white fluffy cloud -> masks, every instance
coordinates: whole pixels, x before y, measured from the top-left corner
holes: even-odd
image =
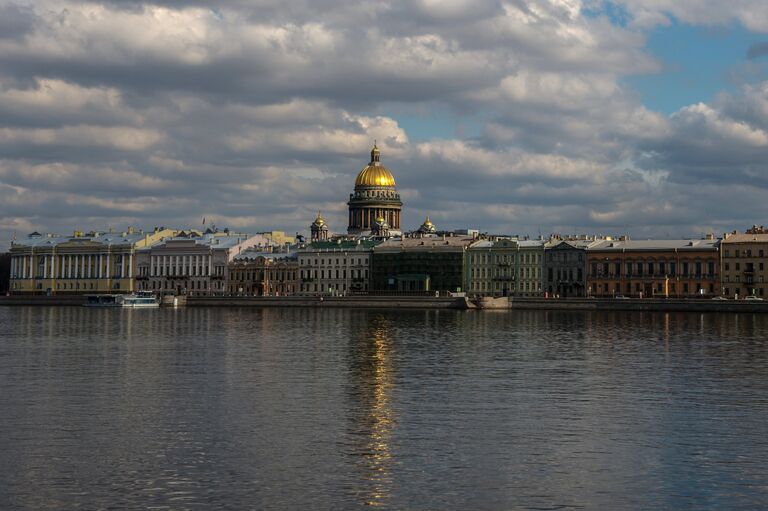
[[[674,17],[694,23],[726,23],[734,19],[758,30],[765,22],[756,2],[736,2],[731,10],[713,4],[707,9],[654,0],[621,2],[629,20],[624,28],[582,10],[596,6],[576,0],[360,2],[350,5],[331,0],[285,2],[228,0],[213,8],[197,0],[117,1],[0,1],[0,243],[7,243],[13,230],[52,230],[127,225],[196,225],[203,216],[237,228],[303,230],[321,208],[336,231],[345,229],[345,203],[357,171],[366,163],[371,142],[376,139],[406,201],[404,217],[407,226],[416,227],[426,212],[443,227],[476,226],[488,230],[530,233],[555,231],[634,232],[652,235],[691,234],[692,230],[730,228],[756,221],[766,207],[756,203],[736,215],[728,211],[726,200],[713,207],[702,205],[725,192],[756,198],[764,186],[768,121],[768,85],[758,84],[709,104],[693,104],[668,117],[649,110],[621,82],[625,75],[658,71],[660,63],[645,51],[644,28]],[[481,124],[470,136],[438,137],[409,128],[397,118],[418,111],[451,122],[467,117]]]

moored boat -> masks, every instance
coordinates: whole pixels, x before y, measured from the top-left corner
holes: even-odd
[[[101,294],[97,295],[85,295],[86,302],[83,305],[87,307],[121,307],[123,295],[111,294]]]
[[[138,292],[130,295],[125,295],[122,300],[122,306],[130,308],[156,308],[160,306],[160,302],[152,293],[142,292]]]

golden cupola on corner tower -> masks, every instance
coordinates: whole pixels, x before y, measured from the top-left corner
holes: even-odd
[[[348,234],[366,236],[381,232],[379,224],[388,226],[387,233],[393,235],[400,235],[400,218],[402,203],[396,189],[396,183],[393,174],[381,164],[381,152],[375,142],[370,154],[372,160],[359,172],[355,181],[354,192],[350,194]]]

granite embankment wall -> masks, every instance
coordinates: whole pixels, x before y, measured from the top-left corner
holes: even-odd
[[[728,300],[721,300],[699,299],[686,300],[622,299],[586,299],[570,298],[568,299],[516,299],[510,300],[510,308],[514,310],[538,309],[547,310],[608,310],[678,312],[732,312],[763,313],[768,312],[768,301]]]
[[[188,297],[186,306],[197,307],[325,307],[348,308],[389,309],[457,309],[476,308],[474,304],[462,298],[443,297],[385,296],[356,296],[352,297],[325,297],[321,300],[317,297]],[[768,313],[768,301],[701,300],[605,299],[552,299],[514,298],[509,301],[508,308],[512,310],[582,310],[593,311],[606,310],[674,312],[719,312]],[[53,306],[81,306],[85,301],[84,296],[0,296],[0,306],[26,306],[30,305]],[[488,308],[501,309],[508,307],[498,300],[495,305]]]
[[[50,306],[82,306],[85,302],[85,298],[83,295],[61,296],[45,296],[23,295],[14,295],[12,296],[0,296],[0,306],[27,306],[31,305]]]
[[[317,307],[382,308],[421,308],[438,309],[465,308],[463,298],[441,297],[409,297],[387,296],[353,296],[349,297],[323,297],[321,301],[320,297],[188,297],[187,306],[203,307],[212,306],[235,307]]]

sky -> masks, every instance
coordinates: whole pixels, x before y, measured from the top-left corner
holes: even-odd
[[[200,227],[202,222],[247,232],[277,230],[305,232],[320,209],[334,232],[345,232],[348,196],[375,139],[403,197],[403,229],[416,229],[428,214],[439,229],[474,228],[489,232],[537,236],[553,233],[628,234],[636,238],[694,237],[768,223],[768,13],[763,0],[615,0],[424,0],[343,2],[336,0],[176,0],[138,1],[0,0],[0,247],[33,231],[69,234],[75,230],[157,226]]]

